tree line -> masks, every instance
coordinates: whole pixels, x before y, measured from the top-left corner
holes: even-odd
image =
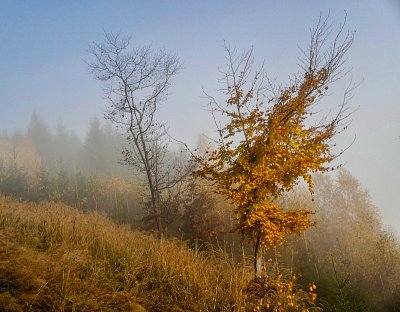
[[[119,164],[121,158],[120,153],[122,147],[123,137],[109,124],[105,123],[101,123],[98,119],[94,118],[88,127],[87,133],[83,139],[79,137],[73,130],[67,128],[60,118],[55,131],[51,131],[49,127],[41,118],[38,114],[34,113],[31,117],[28,125],[25,131],[16,129],[10,134],[4,131],[0,136],[0,140],[2,155],[1,159],[3,166],[8,166],[23,167],[30,170],[36,170],[43,168],[52,173],[62,168],[68,171],[78,171],[86,173],[94,173],[106,175],[122,175],[124,171]]]

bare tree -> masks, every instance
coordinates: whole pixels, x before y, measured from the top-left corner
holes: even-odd
[[[169,211],[162,202],[161,196],[163,191],[169,190],[178,184],[184,175],[180,167],[167,161],[168,153],[168,143],[165,125],[156,119],[156,114],[160,104],[166,100],[169,87],[173,78],[181,68],[180,61],[176,55],[167,53],[164,49],[156,51],[149,45],[138,48],[131,46],[130,38],[124,38],[117,33],[105,33],[104,43],[94,43],[90,46],[89,53],[93,56],[94,60],[88,64],[95,79],[104,82],[104,90],[110,104],[105,117],[111,121],[126,134],[127,144],[123,151],[122,162],[130,166],[145,176],[150,196],[150,218],[154,220],[160,237],[166,235]]]

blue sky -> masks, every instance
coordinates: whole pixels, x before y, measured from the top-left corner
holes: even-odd
[[[285,83],[288,75],[296,71],[297,58],[299,54],[298,46],[305,46],[309,38],[309,28],[316,24],[319,14],[330,12],[333,21],[342,22],[345,9],[348,14],[348,29],[357,31],[355,42],[348,56],[348,63],[355,81],[363,81],[356,91],[351,106],[359,108],[353,116],[353,122],[349,130],[338,140],[344,147],[356,136],[356,141],[340,160],[361,182],[370,191],[373,201],[381,211],[384,222],[400,233],[400,206],[397,194],[400,189],[400,98],[400,0],[302,1],[297,0],[255,1],[150,1],[12,1],[2,0],[0,14],[0,129],[24,128],[32,112],[36,112],[53,127],[61,117],[67,126],[83,136],[90,121],[94,116],[101,117],[107,103],[103,97],[100,84],[93,80],[84,61],[91,59],[86,50],[92,41],[102,41],[103,31],[118,31],[132,36],[134,44],[138,46],[150,43],[156,48],[163,47],[179,55],[185,67],[172,86],[169,99],[161,109],[160,118],[168,122],[172,136],[193,144],[200,133],[205,132],[211,135],[212,121],[204,109],[203,88],[212,93],[217,87],[218,68],[224,65],[223,40],[241,49],[253,46],[256,59],[260,62],[265,61],[265,66],[270,75]],[[335,101],[341,94],[340,86],[328,101]]]

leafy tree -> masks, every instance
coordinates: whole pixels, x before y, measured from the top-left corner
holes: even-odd
[[[308,232],[301,238],[294,238],[292,243],[283,248],[281,260],[283,264],[294,266],[296,270],[301,272],[305,280],[312,280],[318,283],[318,296],[325,306],[338,306],[344,295],[350,303],[365,302],[372,311],[395,311],[399,310],[400,284],[400,247],[398,239],[384,227],[377,208],[372,202],[368,193],[357,180],[347,170],[338,170],[334,178],[327,174],[318,174],[314,176],[314,201],[312,202],[304,189],[299,189],[286,195],[282,203],[288,207],[301,206],[306,206],[316,211],[316,226]]]
[[[63,167],[59,166],[51,182],[51,191],[50,198],[53,200],[58,201],[62,201],[66,199],[64,198],[68,191],[69,185],[69,178],[67,170]]]
[[[88,179],[79,171],[78,170],[73,178],[72,176],[71,182],[73,190],[71,194],[69,195],[72,196],[68,199],[71,204],[80,209],[87,210],[88,208],[89,189],[88,184]]]
[[[21,137],[18,142],[19,143],[14,144],[8,152],[9,156],[9,160],[8,163],[21,167],[35,171],[35,170],[39,170],[42,165],[42,160],[34,145],[25,137]]]
[[[38,201],[43,200],[47,200],[50,198],[51,186],[51,182],[47,171],[45,167],[41,167],[39,171],[37,171],[34,177],[34,191],[32,195],[31,193],[31,200]]]
[[[205,157],[193,157],[199,168],[194,175],[212,181],[216,187],[216,192],[224,195],[234,204],[237,222],[237,228],[243,238],[250,240],[254,246],[254,265],[256,276],[261,276],[260,254],[263,248],[270,248],[281,244],[287,235],[301,232],[314,224],[310,219],[311,211],[305,209],[285,211],[276,201],[283,193],[292,189],[302,177],[307,183],[312,193],[312,172],[329,170],[328,164],[337,156],[331,150],[331,141],[345,124],[348,113],[346,106],[350,89],[346,91],[343,101],[335,116],[326,116],[316,123],[312,116],[315,112],[315,106],[327,92],[329,85],[343,76],[344,57],[353,42],[353,33],[344,34],[344,22],[329,45],[327,40],[332,32],[332,25],[325,19],[320,19],[316,27],[311,32],[311,41],[307,52],[301,60],[300,73],[295,76],[286,87],[275,87],[264,73],[263,69],[257,70],[252,77],[253,54],[251,49],[239,56],[229,46],[225,47],[227,55],[227,69],[223,74],[222,80],[224,84],[223,91],[228,97],[223,106],[215,98],[210,96],[210,106],[220,135],[215,148]],[[219,126],[218,113],[227,119],[224,126]],[[267,90],[271,91],[271,96],[267,95]]]
[[[28,191],[28,181],[26,171],[22,168],[14,165],[5,168],[1,168],[0,177],[0,193],[1,193],[18,198],[24,198]]]

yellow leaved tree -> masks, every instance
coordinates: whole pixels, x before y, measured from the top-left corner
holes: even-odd
[[[194,161],[199,165],[195,175],[210,181],[216,186],[216,192],[224,195],[232,202],[237,221],[237,229],[244,239],[250,240],[254,246],[254,266],[256,277],[261,275],[260,254],[263,248],[267,249],[281,244],[287,235],[301,232],[314,224],[310,219],[311,210],[285,210],[276,202],[284,192],[290,191],[301,178],[307,183],[312,193],[312,173],[330,170],[328,164],[339,155],[332,152],[332,139],[347,125],[349,112],[347,106],[352,84],[347,88],[335,114],[317,115],[315,107],[327,93],[329,85],[345,75],[344,56],[352,45],[354,33],[344,31],[344,23],[340,24],[336,32],[332,33],[333,25],[326,19],[320,18],[316,27],[311,30],[311,41],[301,60],[299,73],[291,78],[289,85],[285,87],[275,87],[262,68],[253,72],[253,54],[251,49],[239,56],[230,46],[225,46],[227,57],[227,70],[223,72],[223,91],[227,98],[223,105],[215,97],[209,96],[211,109],[219,134],[215,148],[204,156],[195,156]]]

